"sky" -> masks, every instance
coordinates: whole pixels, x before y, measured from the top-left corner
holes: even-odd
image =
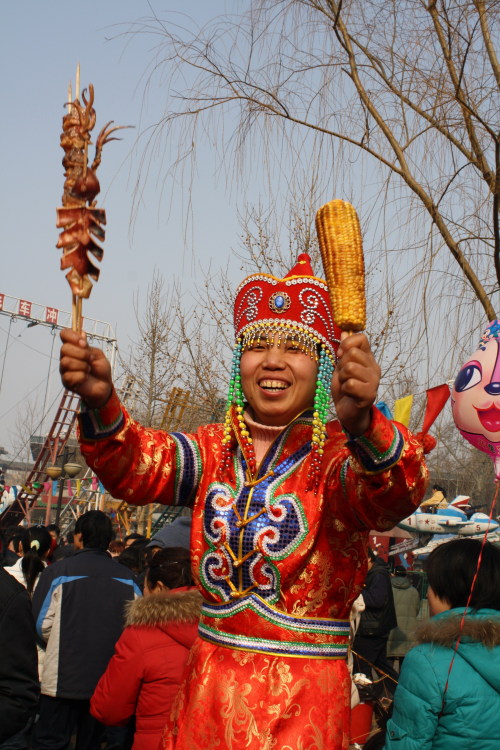
[[[158,14],[170,24],[202,26],[219,15],[247,10],[250,4],[244,0],[92,0],[80,4],[72,0],[0,0],[0,60],[1,122],[0,199],[2,226],[0,295],[66,311],[71,310],[71,291],[59,267],[61,251],[57,249],[56,207],[60,205],[64,180],[59,141],[69,81],[75,81],[76,66],[80,63],[82,88],[94,83],[97,120],[93,139],[108,121],[133,127],[119,132],[121,140],[105,145],[98,173],[101,187],[97,205],[106,210],[107,220],[101,276],[83,307],[83,316],[108,323],[124,358],[137,332],[134,299],[143,311],[154,273],[158,271],[168,283],[176,281],[187,297],[203,279],[203,267],[214,273],[232,257],[234,289],[241,278],[234,251],[241,248],[242,229],[238,218],[248,205],[267,208],[284,234],[292,186],[290,157],[284,140],[271,141],[273,175],[266,171],[258,139],[250,140],[244,182],[228,153],[220,153],[220,143],[237,142],[232,120],[220,120],[220,133],[207,128],[196,144],[197,168],[186,181],[162,181],[168,161],[164,152],[178,143],[175,137],[150,152],[150,169],[143,170],[138,193],[137,182],[147,137],[165,113],[168,76],[163,66],[148,83],[148,71],[162,41],[158,34],[139,32],[142,20]],[[39,410],[45,417],[32,431],[42,435],[50,428],[62,391],[58,373],[58,340],[47,326],[28,327],[27,320],[0,314],[0,443],[14,456],[23,417]],[[369,163],[356,154],[348,171],[343,160],[328,156],[320,162],[322,187],[333,194],[318,195],[318,205],[335,196],[353,201],[372,234],[365,234],[365,246],[380,254],[371,265],[367,256],[368,286],[382,289],[386,279],[410,277],[415,262],[413,254],[430,232],[430,219],[424,215],[416,240],[412,234],[416,224],[392,219],[409,196],[396,190],[391,202]],[[433,358],[425,364],[421,390],[451,378],[450,372],[434,373]],[[295,142],[307,175],[309,141],[300,135]],[[384,253],[385,247],[397,251],[409,244],[409,253]],[[418,318],[414,327],[419,337],[421,322]],[[232,41],[221,34],[221,45]],[[233,288],[220,291],[232,297]],[[379,310],[371,308],[375,320]]]
[[[153,86],[144,99],[144,76],[158,39],[146,34],[130,33],[133,23],[156,12],[172,13],[171,18],[182,22],[184,13],[202,24],[206,19],[242,6],[237,0],[160,0],[87,0],[82,4],[71,0],[0,0],[3,21],[0,26],[1,154],[0,202],[2,218],[2,242],[0,276],[0,294],[67,311],[71,309],[71,291],[59,267],[60,251],[55,247],[59,233],[55,226],[56,206],[60,206],[64,180],[59,140],[69,80],[74,82],[77,62],[81,69],[81,87],[94,83],[97,120],[94,137],[109,120],[134,127],[121,133],[122,140],[105,145],[98,173],[102,189],[97,204],[106,210],[107,224],[100,280],[84,304],[83,315],[110,324],[123,352],[136,332],[133,302],[135,295],[142,306],[156,268],[167,280],[175,276],[188,294],[199,272],[199,264],[220,266],[237,240],[239,232],[237,218],[238,196],[230,196],[216,174],[213,154],[202,151],[193,191],[197,197],[193,222],[186,232],[189,200],[185,186],[163,190],[155,175],[141,183],[141,200],[137,211],[136,185],[144,134],[163,114],[162,92]],[[11,451],[16,439],[17,423],[34,401],[49,414],[38,431],[48,430],[61,393],[57,369],[58,343],[47,326],[27,327],[27,321],[0,315],[0,445]]]

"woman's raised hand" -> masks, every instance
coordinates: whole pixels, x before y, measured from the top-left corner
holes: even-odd
[[[380,380],[381,370],[371,350],[367,337],[361,333],[351,334],[343,333],[338,351],[338,359],[332,382],[332,395],[336,410],[337,416],[343,427],[347,432],[355,436],[361,435],[368,429],[371,419],[371,408],[375,401]]]
[[[61,339],[63,343],[60,354],[60,371],[62,383],[67,389],[76,393],[83,399],[89,408],[100,408],[108,401],[113,389],[112,377],[110,364],[102,350],[88,345],[86,334],[81,332],[76,332],[65,328],[61,333]]]

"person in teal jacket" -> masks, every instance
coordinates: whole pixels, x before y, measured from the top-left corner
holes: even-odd
[[[429,609],[432,616],[417,632],[417,646],[409,651],[404,661],[394,699],[393,714],[387,725],[385,750],[498,750],[500,746],[500,550],[487,541],[481,553],[481,540],[462,538],[440,545],[429,556],[427,563]],[[481,561],[469,604],[466,608],[477,568],[479,554]]]

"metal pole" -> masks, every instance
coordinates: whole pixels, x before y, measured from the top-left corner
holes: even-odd
[[[42,420],[41,424],[43,430],[43,424],[45,420],[46,416],[46,407],[48,391],[51,371],[51,369],[55,339],[55,330],[53,327],[52,332],[53,338],[51,348],[48,371],[43,404],[42,413]]]
[[[58,527],[59,525],[60,518],[62,506],[62,498],[64,486],[63,479],[67,478],[63,470],[59,478],[59,489],[57,506],[56,513],[55,523]]]
[[[2,368],[0,380],[0,392],[2,387],[4,374],[5,364],[8,346],[9,345],[10,333],[13,319],[11,316],[9,323],[7,338],[4,353]]]
[[[54,498],[53,493],[53,480],[50,480],[51,487],[49,495],[47,492],[47,505],[45,519],[45,527],[51,523],[51,517],[53,501]]]

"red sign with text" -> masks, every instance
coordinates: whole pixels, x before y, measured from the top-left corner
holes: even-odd
[[[48,307],[47,307],[45,311],[45,318],[46,322],[54,324],[58,324],[58,310],[54,308]]]
[[[30,317],[31,315],[32,303],[28,301],[24,300],[19,300],[19,305],[18,314],[26,317]]]

